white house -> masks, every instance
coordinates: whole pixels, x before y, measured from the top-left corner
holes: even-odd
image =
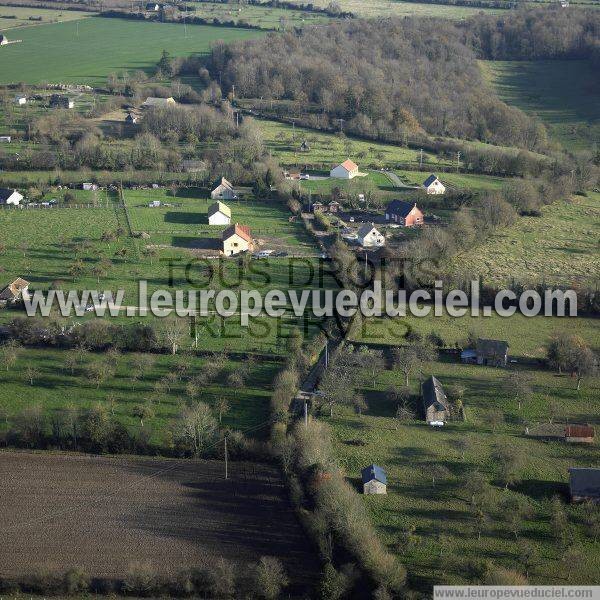
[[[222,250],[225,256],[233,256],[253,249],[253,241],[250,230],[247,226],[241,225],[236,223],[225,230],[222,235]]]
[[[91,183],[92,182],[87,182],[82,184],[82,189],[88,191],[96,191],[98,188],[97,184]]]
[[[11,136],[7,135],[1,135],[0,138],[0,142],[7,143],[11,143]]]
[[[368,495],[375,494],[387,494],[387,477],[385,471],[378,465],[373,464],[362,469],[361,476],[363,487],[363,493]]]
[[[27,97],[24,95],[19,95],[15,96],[15,103],[18,105],[25,105],[27,102]]]
[[[385,239],[382,233],[376,229],[373,223],[363,223],[357,233],[358,242],[365,248],[373,248],[385,246]]]
[[[13,205],[18,206],[24,197],[18,191],[14,189],[0,188],[0,205]]]
[[[234,190],[233,186],[228,180],[223,177],[221,177],[214,188],[211,192],[211,198],[214,199],[232,200],[238,198]]]
[[[433,174],[432,174],[424,181],[423,186],[427,194],[441,195],[445,193],[445,187],[437,177]]]
[[[354,162],[349,159],[331,169],[330,174],[330,178],[351,179],[359,175],[358,166]]]
[[[208,221],[209,225],[229,225],[231,222],[231,209],[223,203],[219,201],[217,201],[208,208]]]
[[[7,304],[13,304],[24,298],[27,299],[29,296],[28,288],[29,282],[21,278],[17,278],[5,288],[0,291],[0,304],[6,305]]]

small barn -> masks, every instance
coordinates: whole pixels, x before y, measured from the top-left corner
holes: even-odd
[[[479,338],[476,345],[477,364],[482,365],[500,367],[506,367],[508,359],[508,351],[509,345],[507,341]]]
[[[211,190],[211,198],[214,199],[230,200],[238,198],[232,184],[224,177],[222,177],[215,183],[215,187]]]
[[[0,188],[0,206],[3,205],[7,206],[10,205],[18,206],[23,199],[23,195],[19,193],[16,189],[4,188]]]
[[[357,236],[358,242],[365,248],[376,248],[385,246],[385,239],[382,233],[376,229],[373,223],[365,223],[358,229]]]
[[[437,177],[435,174],[431,174],[423,183],[423,187],[427,194],[440,195],[445,193],[445,187]]]
[[[571,425],[566,425],[564,432],[564,440],[568,443],[585,443],[590,444],[594,443],[595,433],[594,428],[589,425],[580,425],[575,424]]]
[[[347,179],[351,179],[359,175],[358,167],[352,160],[348,159],[340,164],[334,167],[330,171],[330,177],[333,178]]]
[[[412,203],[400,200],[394,200],[388,204],[385,210],[385,217],[386,221],[408,227],[423,225],[424,213],[418,208],[416,203]]]
[[[425,419],[427,423],[444,423],[450,418],[450,406],[448,400],[441,383],[435,376],[430,376],[422,385],[422,392],[423,411]]]
[[[372,464],[362,469],[361,474],[363,489],[363,493],[368,495],[377,494],[387,494],[387,477],[385,472],[382,467]]]
[[[229,225],[231,222],[231,210],[228,206],[221,202],[217,201],[211,205],[208,209],[208,221],[209,225]]]
[[[589,501],[597,504],[600,503],[600,468],[575,468],[569,468],[569,480],[570,494],[572,502],[584,502]]]
[[[2,290],[0,292],[0,305],[14,304],[24,298],[28,297],[28,293],[29,282],[21,278],[17,278]]]
[[[242,225],[236,223],[236,224],[227,228],[222,235],[222,250],[225,256],[231,256],[251,250],[253,245],[253,241],[249,227]]]
[[[23,95],[19,95],[15,96],[15,103],[18,105],[25,105],[27,102],[27,96]]]
[[[86,182],[82,184],[82,189],[86,191],[94,191],[98,190],[98,185],[94,183],[88,182]]]

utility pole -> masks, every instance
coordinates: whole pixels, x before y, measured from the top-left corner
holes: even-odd
[[[459,151],[458,150],[457,155],[456,171],[457,173],[459,172],[460,160],[461,152]]]
[[[329,368],[328,367],[329,358],[328,353],[328,340],[326,340],[325,351],[325,369]]]
[[[308,413],[307,402],[305,399],[304,404],[304,414],[305,428],[309,427],[308,426]]]
[[[422,168],[423,162],[423,150],[421,147],[420,152],[420,168]]]
[[[228,465],[227,446],[227,436],[225,436],[224,439],[224,447],[225,467],[225,479],[228,479]]]

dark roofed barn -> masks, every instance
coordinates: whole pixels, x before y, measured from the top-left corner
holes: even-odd
[[[590,501],[596,503],[600,503],[600,468],[569,468],[570,484],[571,501],[575,502]]]
[[[509,344],[505,341],[479,338],[477,341],[476,347],[477,359],[477,364],[482,365],[501,367],[505,367],[507,365]]]
[[[422,396],[424,417],[427,423],[438,422],[446,422],[450,415],[450,407],[441,383],[436,377],[431,376],[422,384]]]

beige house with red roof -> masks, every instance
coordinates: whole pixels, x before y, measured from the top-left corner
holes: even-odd
[[[29,288],[29,282],[21,278],[18,278],[0,291],[0,305],[13,304],[29,296],[28,286]]]
[[[347,158],[347,160],[331,169],[330,173],[330,177],[334,178],[347,179],[351,179],[355,177],[360,175],[357,165],[351,160]]]
[[[231,256],[251,250],[253,246],[253,241],[249,227],[242,225],[236,223],[224,231],[222,235],[222,251],[225,256]]]

